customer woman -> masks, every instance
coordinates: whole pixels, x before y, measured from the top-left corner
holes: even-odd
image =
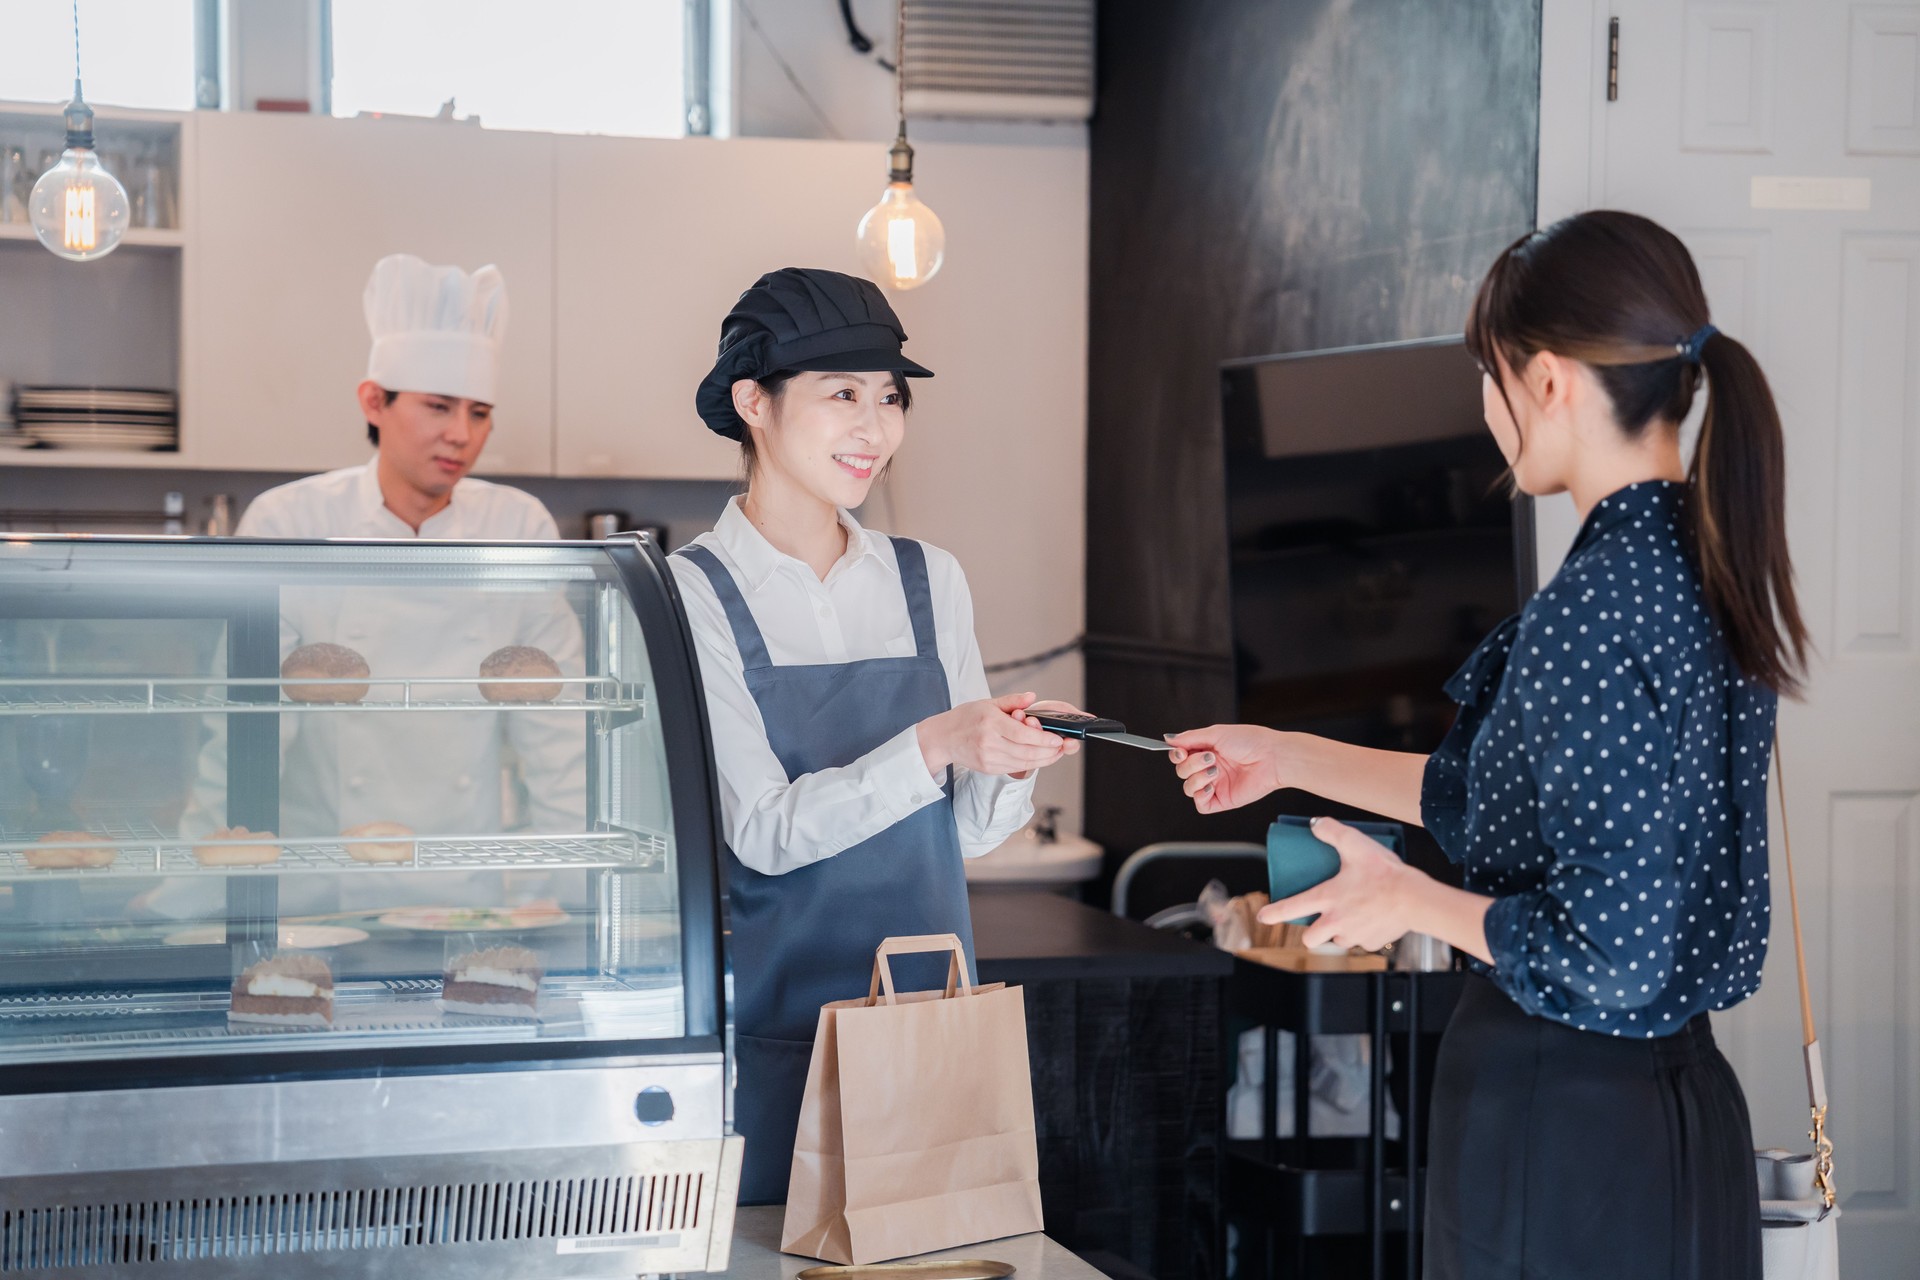
[[[1786,548],[1782,430],[1766,380],[1748,349],[1712,326],[1696,267],[1678,238],[1642,216],[1591,211],[1525,237],[1502,254],[1479,287],[1466,338],[1483,371],[1485,419],[1524,493],[1570,493],[1584,524],[1555,578],[1482,644],[1446,688],[1461,705],[1454,727],[1431,757],[1381,752],[1243,725],[1177,735],[1175,765],[1201,812],[1220,812],[1287,786],[1426,826],[1465,874],[1463,890],[1436,883],[1347,826],[1323,817],[1315,832],[1341,853],[1339,875],[1264,912],[1273,921],[1318,914],[1305,939],[1379,949],[1412,930],[1441,938],[1472,957],[1475,973],[1444,1036],[1434,1082],[1426,1241],[1428,1277],[1759,1280],[1760,1236],[1748,1114],[1739,1083],[1714,1043],[1708,1017],[1756,991],[1768,940],[1767,774],[1777,695],[1798,690],[1807,645]],[[1707,413],[1691,463],[1684,458],[1679,427],[1703,387]]]
[[[973,952],[962,859],[989,851],[1030,819],[1033,772],[1078,749],[1025,718],[1034,694],[989,698],[965,577],[950,554],[908,539],[870,534],[852,516],[902,444],[911,396],[907,379],[932,375],[903,353],[904,331],[873,283],[831,271],[787,268],[760,278],[724,320],[717,362],[699,389],[696,407],[709,428],[740,443],[748,484],[715,526],[674,556],[675,577],[689,614],[705,686],[726,836],[737,1055],[736,1125],[746,1140],[742,1198],[752,1204],[785,1200],[801,1098],[821,1005],[866,993],[876,946],[889,935],[957,934]],[[917,974],[911,956],[894,964],[903,987],[944,979],[946,961]]]

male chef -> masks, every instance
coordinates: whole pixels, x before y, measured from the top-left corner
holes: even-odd
[[[555,521],[530,493],[469,477],[492,431],[501,344],[509,311],[505,283],[497,267],[487,265],[470,274],[455,266],[434,266],[413,255],[395,254],[376,262],[366,287],[363,305],[372,340],[366,376],[355,393],[376,453],[367,463],[299,480],[265,492],[248,507],[236,531],[241,536],[296,538],[351,537],[511,540],[557,538]]]
[[[367,463],[295,481],[262,494],[247,510],[236,532],[243,536],[280,539],[371,538],[507,541],[556,539],[556,524],[540,502],[525,492],[468,476],[490,435],[507,304],[504,280],[492,265],[472,273],[397,254],[376,263],[363,297],[373,347],[356,397],[377,452]],[[583,712],[372,710],[326,713],[282,711],[281,836],[330,838],[366,823],[399,823],[421,836],[586,831]],[[346,585],[318,556],[296,553],[290,559],[325,573],[327,584],[301,585],[297,566],[281,590],[281,655],[317,642],[342,645],[364,656],[374,682],[362,707],[400,700],[400,679],[471,680],[488,654],[509,644],[543,649],[567,676],[583,675],[582,638],[574,601],[557,590],[562,576],[441,586],[461,570],[438,560],[397,575]],[[470,899],[481,905],[499,904],[499,891],[473,885],[458,894],[461,876],[345,876],[340,907]],[[202,839],[226,824],[227,753],[224,725],[217,724],[200,760],[191,805],[180,821],[183,838]],[[479,701],[474,684],[414,684],[411,701]],[[284,902],[295,888],[333,890],[334,877],[283,877],[283,909],[324,909],[330,901]],[[208,905],[181,896],[176,884],[142,904],[167,914],[193,914]],[[579,698],[580,685],[566,685],[562,697]]]

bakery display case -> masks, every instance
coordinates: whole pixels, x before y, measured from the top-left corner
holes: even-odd
[[[715,785],[699,679],[678,596],[661,551],[644,536],[570,544],[216,540],[16,536],[0,538],[0,1203],[0,1273],[222,1277],[266,1254],[281,1275],[392,1274],[436,1266],[464,1276],[608,1276],[723,1268],[740,1157],[729,1119]]]

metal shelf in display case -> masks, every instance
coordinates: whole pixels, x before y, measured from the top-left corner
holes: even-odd
[[[58,878],[285,875],[318,874],[378,875],[416,871],[531,871],[569,869],[642,869],[657,866],[670,845],[665,835],[607,831],[564,835],[424,835],[285,839],[267,834],[188,841],[129,830],[128,825],[109,822],[102,833],[84,832],[88,839],[49,844],[35,836],[23,839],[0,830],[0,880],[34,880]],[[102,866],[59,867],[34,865],[33,855],[78,848],[112,850],[112,861]],[[271,860],[254,864],[224,865],[203,861],[198,851],[264,845],[280,850]],[[353,856],[355,847],[411,845],[408,856],[375,861]]]
[[[432,712],[536,712],[597,711],[638,716],[645,713],[645,686],[605,677],[541,676],[537,682],[562,686],[562,695],[546,700],[495,700],[472,694],[478,688],[527,684],[527,677],[426,677],[214,678],[210,677],[76,678],[54,676],[0,681],[0,715],[62,715]],[[301,689],[344,684],[367,685],[367,696],[349,701],[306,701],[294,696]]]

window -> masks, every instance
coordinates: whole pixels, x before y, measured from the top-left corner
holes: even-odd
[[[684,0],[366,0],[331,0],[332,113],[344,117],[369,112],[432,116],[451,98],[458,116],[478,116],[484,126],[507,129],[675,137],[685,133],[683,26]]]
[[[194,0],[81,0],[79,10],[85,98],[92,104],[176,110],[192,110],[195,98]],[[4,0],[4,31],[0,33],[0,100],[45,103],[65,103],[72,95],[74,47],[73,13],[68,0]]]

